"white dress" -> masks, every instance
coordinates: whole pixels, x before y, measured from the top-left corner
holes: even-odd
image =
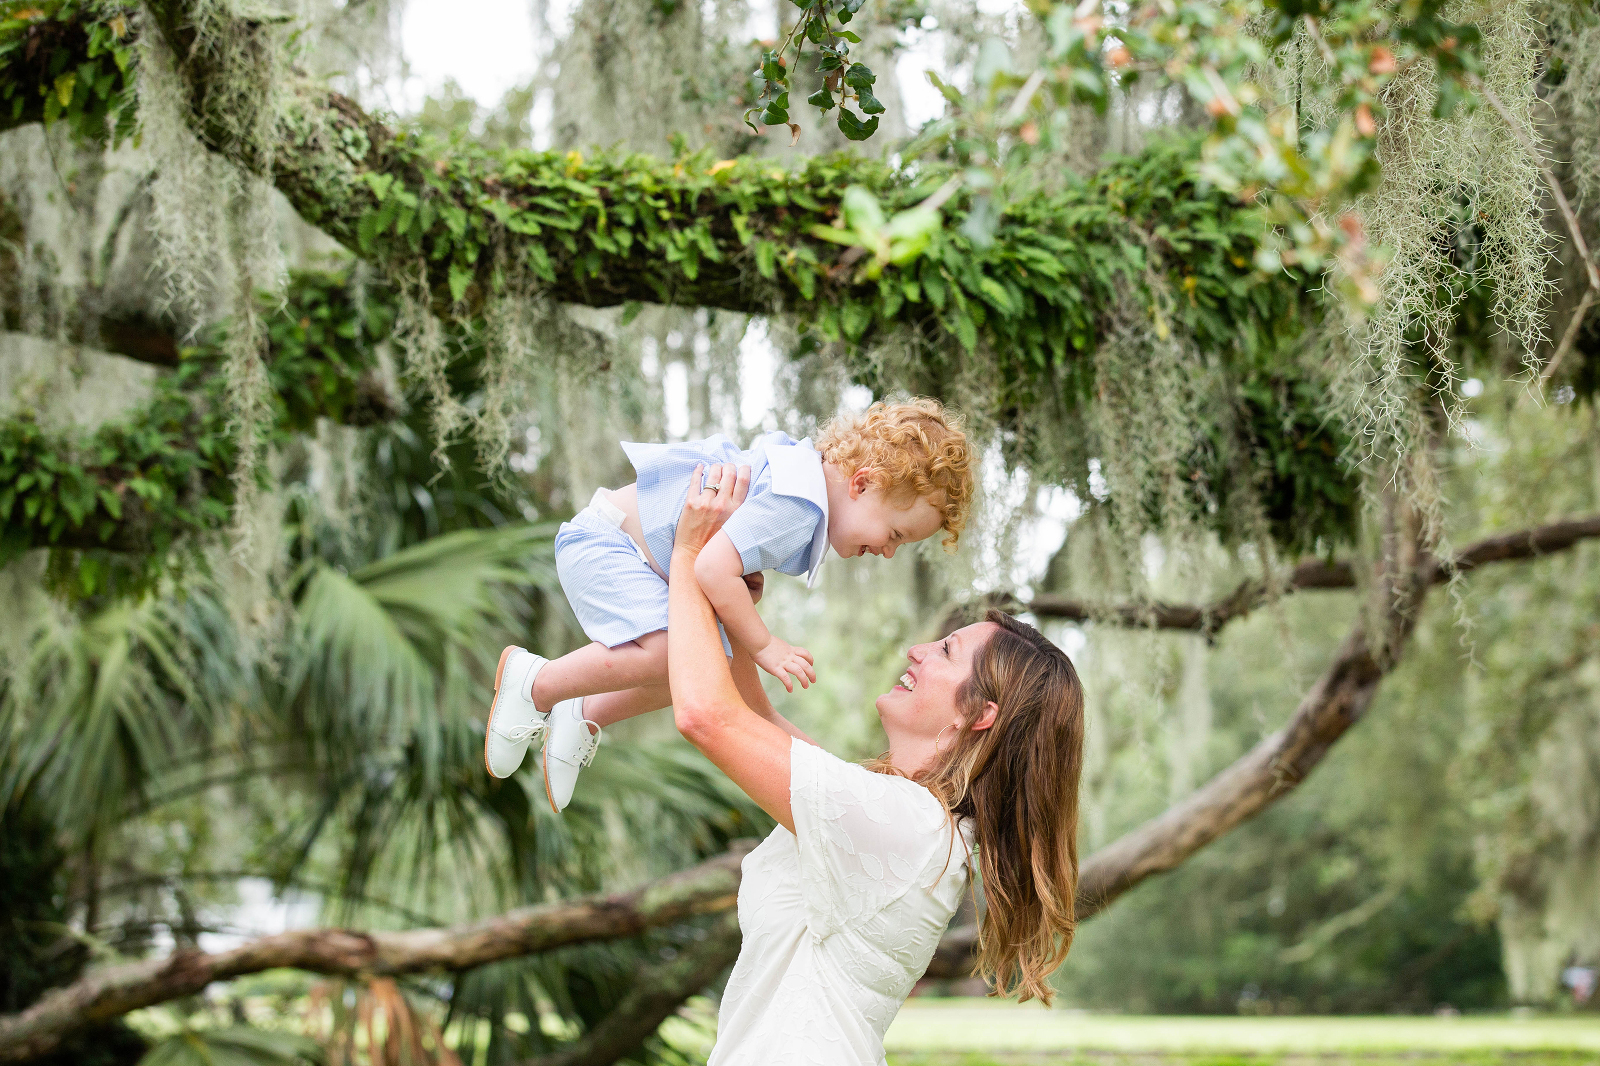
[[[717,1040],[707,1066],[881,1066],[884,1062],[883,1036],[916,981],[922,976],[967,884],[971,826],[965,823],[954,841],[944,807],[923,787],[903,778],[874,773],[797,739],[791,744],[791,797],[796,833],[780,827],[744,859],[737,909],[744,942],[721,1003]]]

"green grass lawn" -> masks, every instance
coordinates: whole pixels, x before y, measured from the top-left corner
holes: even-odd
[[[1600,1063],[1600,1017],[1517,1017],[1498,1015],[1446,1018],[1399,1016],[1369,1017],[1144,1017],[1057,1011],[978,1000],[911,1000],[891,1027],[886,1041],[890,1066],[1003,1066],[1042,1064],[1117,1066],[1327,1066],[1348,1063],[1363,1066],[1398,1066],[1403,1063],[1466,1064],[1473,1066],[1587,1066]]]

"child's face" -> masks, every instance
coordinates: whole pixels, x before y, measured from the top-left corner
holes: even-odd
[[[828,524],[828,536],[831,546],[841,557],[850,558],[870,554],[891,559],[899,547],[929,538],[941,528],[942,515],[929,498],[894,499],[888,496],[880,486],[872,483],[870,470],[862,469],[850,477],[847,498],[831,509]]]

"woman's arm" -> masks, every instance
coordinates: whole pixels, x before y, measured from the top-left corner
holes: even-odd
[[[733,679],[716,626],[716,614],[694,575],[696,558],[748,492],[749,468],[726,465],[721,468],[720,483],[734,490],[715,492],[701,487],[701,468],[695,471],[677,532],[670,569],[668,643],[669,682],[676,723],[681,733],[780,824],[794,831],[790,794],[790,735],[777,725],[756,713],[743,699]]]

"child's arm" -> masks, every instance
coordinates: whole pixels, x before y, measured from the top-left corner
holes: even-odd
[[[816,677],[811,655],[806,649],[791,645],[770,633],[756,610],[751,593],[743,578],[743,562],[737,550],[725,532],[719,531],[695,560],[695,575],[732,641],[747,650],[758,666],[782,680],[788,692],[793,689],[790,673],[806,688]]]
[[[763,689],[758,669],[748,651],[736,644],[731,665],[731,672],[735,685],[746,703],[751,709],[792,736],[814,745],[817,743],[776,711]]]

